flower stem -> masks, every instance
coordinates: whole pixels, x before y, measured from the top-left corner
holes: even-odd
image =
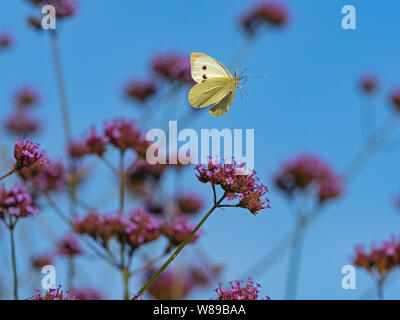
[[[122,268],[121,271],[123,277],[123,281],[124,289],[123,296],[125,300],[129,300],[130,299],[129,286],[129,280],[131,275],[128,269],[126,268]]]
[[[120,211],[122,212],[124,211],[124,207],[125,189],[125,185],[124,158],[124,151],[121,151],[120,156],[120,164],[119,168],[120,176]]]
[[[18,281],[17,272],[16,259],[15,250],[14,231],[14,226],[12,226],[8,229],[10,230],[11,250],[12,266],[13,271],[14,289],[14,299],[17,300],[18,300]]]
[[[384,280],[385,279],[381,278],[377,281],[377,294],[378,300],[384,300],[383,287]]]
[[[158,277],[169,265],[177,256],[192,238],[194,235],[208,218],[215,209],[218,208],[220,203],[222,202],[226,195],[224,194],[218,202],[214,203],[213,207],[208,211],[202,219],[196,226],[192,231],[175,251],[170,257],[160,268],[147,282],[138,292],[133,298],[134,299],[135,299],[144,293],[144,292]]]
[[[16,171],[13,167],[13,169],[9,171],[9,172],[4,175],[0,177],[0,180],[2,180],[16,172]]]

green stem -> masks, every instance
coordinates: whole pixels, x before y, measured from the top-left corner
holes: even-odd
[[[177,256],[192,238],[194,235],[208,218],[211,214],[219,205],[222,202],[226,195],[224,194],[218,202],[214,203],[213,207],[208,211],[202,219],[192,231],[170,257],[160,268],[152,277],[139,291],[133,298],[134,299],[135,299],[144,293],[144,292],[158,277],[169,265]]]
[[[126,268],[122,268],[121,271],[123,277],[124,291],[123,296],[125,300],[129,300],[130,299],[129,286],[129,280],[131,275],[128,269]]]
[[[13,167],[13,169],[4,175],[0,177],[0,180],[2,180],[16,172],[16,171]]]
[[[14,299],[17,300],[18,300],[18,281],[17,272],[16,259],[15,250],[14,231],[14,226],[11,226],[10,229],[11,250],[12,266],[13,270],[14,290]]]
[[[120,211],[122,212],[124,211],[124,207],[125,189],[125,181],[124,162],[124,151],[121,151],[120,156],[120,169],[119,167],[120,175]]]

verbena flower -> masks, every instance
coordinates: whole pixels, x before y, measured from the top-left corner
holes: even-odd
[[[87,145],[85,141],[79,140],[74,140],[76,141],[71,141],[68,146],[68,153],[71,158],[77,159],[81,158],[86,155],[90,153],[90,149]]]
[[[27,108],[32,106],[38,103],[40,99],[38,93],[35,89],[31,87],[26,86],[17,90],[14,95],[15,105],[18,108]]]
[[[82,248],[77,238],[74,234],[68,234],[58,241],[56,245],[57,250],[56,250],[58,255],[71,257],[82,253]]]
[[[47,162],[46,155],[44,152],[39,149],[39,144],[35,143],[31,140],[24,137],[21,141],[17,138],[15,142],[14,149],[14,155],[16,162],[14,166],[15,170],[20,170],[24,168],[35,167],[40,166]]]
[[[34,205],[31,196],[27,192],[24,186],[19,184],[15,184],[11,189],[7,190],[3,185],[0,190],[0,217],[7,225],[9,219],[6,219],[8,215],[12,216],[16,218],[21,218],[33,215],[37,213],[38,209]]]
[[[105,296],[99,291],[95,289],[88,287],[83,287],[81,288],[74,288],[72,292],[72,293],[75,298],[75,300],[106,300]]]
[[[78,10],[78,6],[76,1],[72,0],[26,0],[29,2],[33,4],[34,5],[43,6],[49,4],[47,5],[52,5],[54,6],[56,10],[56,14],[57,18],[65,18],[74,16],[77,12]]]
[[[178,53],[170,52],[172,53],[165,53],[159,54],[152,59],[152,69],[158,74],[162,76],[162,77],[171,81],[177,81],[189,84],[193,84],[190,68],[190,59],[185,55]]]
[[[316,156],[307,154],[302,154],[284,163],[281,170],[275,175],[275,183],[277,187],[290,197],[297,191],[303,191],[309,188],[313,188],[320,202],[324,202],[330,199],[338,197],[342,194],[342,178],[334,172],[328,165]]]
[[[204,204],[204,202],[202,198],[197,195],[193,193],[183,193],[179,195],[178,196],[176,200],[179,208],[179,212],[182,214],[193,214],[197,213],[203,208]]]
[[[385,278],[394,268],[398,268],[400,265],[400,238],[393,237],[388,241],[382,242],[380,246],[372,245],[369,251],[365,250],[364,246],[357,245],[355,249],[356,253],[355,257],[352,262],[357,266],[364,269],[373,275],[377,275],[381,278]]]
[[[227,289],[222,288],[222,282],[216,290],[218,296],[216,300],[258,300],[259,296],[259,291],[260,285],[253,282],[251,278],[249,278],[245,286],[242,287],[243,281],[237,280],[229,282],[231,287]],[[266,296],[265,300],[270,300],[270,298]]]
[[[397,112],[400,112],[400,88],[396,88],[398,89],[394,89],[390,94],[390,99],[392,104]]]
[[[188,273],[183,270],[181,270],[174,268],[168,268],[151,284],[147,290],[150,295],[159,300],[180,300],[184,298],[192,291],[196,284]],[[146,281],[150,279],[153,275],[155,271],[151,268],[146,274],[145,279]]]
[[[203,183],[209,183],[215,186],[218,185],[225,191],[227,197],[229,201],[238,200],[236,206],[248,209],[254,215],[263,209],[269,208],[269,199],[265,196],[268,192],[267,187],[260,183],[255,171],[247,169],[244,163],[240,164],[233,160],[230,162],[225,161],[221,163],[217,161],[213,161],[209,157],[207,165],[201,164],[196,166],[198,180]],[[245,174],[238,174],[240,170],[243,173],[248,172]]]
[[[250,35],[255,35],[259,30],[261,26],[265,24],[271,26],[280,27],[285,26],[288,22],[288,12],[286,8],[281,4],[267,1],[263,1],[255,5],[241,16],[239,20],[240,24],[244,31]]]
[[[43,294],[42,294],[40,290],[37,290],[36,295],[34,295],[28,300],[75,300],[75,298],[71,293],[67,291],[65,292],[61,290],[61,285],[59,285],[57,289],[50,289]]]
[[[11,133],[17,135],[27,135],[27,134],[31,135],[37,133],[41,129],[41,125],[39,119],[34,118],[25,112],[18,111],[13,113],[6,119],[5,124],[5,128]]]
[[[41,269],[45,266],[48,265],[52,265],[54,259],[54,255],[50,253],[46,253],[42,254],[31,257],[31,264],[33,268],[42,270]]]
[[[108,248],[109,241],[114,238],[116,240],[121,244],[129,246],[131,250],[134,250],[143,244],[153,241],[160,237],[162,224],[157,218],[147,213],[144,209],[138,208],[140,209],[131,210],[128,216],[125,216],[118,212],[114,214],[102,215],[95,213],[90,213],[84,218],[76,217],[74,222],[75,230],[78,234],[87,235],[98,241],[104,248]]]
[[[88,136],[85,139],[85,143],[89,151],[87,152],[90,154],[94,154],[100,156],[101,158],[106,151],[106,145],[109,141],[110,140],[106,137],[102,136],[93,126]]]
[[[367,94],[371,94],[374,93],[377,89],[378,85],[378,81],[376,76],[367,74],[367,75],[362,76],[362,77],[360,80],[360,87],[363,92]]]
[[[13,43],[13,39],[11,35],[11,34],[3,32],[4,33],[0,33],[0,51],[6,49],[10,48],[11,47]]]
[[[141,103],[145,102],[146,101],[157,92],[157,88],[156,84],[152,81],[148,80],[132,80],[127,83],[127,84],[124,89],[124,93],[127,98],[133,99]]]
[[[194,227],[190,225],[188,220],[183,216],[180,216],[173,218],[171,222],[164,224],[162,228],[162,233],[169,239],[169,244],[167,250],[168,251],[177,246],[181,244],[189,235],[193,231]],[[193,243],[196,242],[200,235],[201,235],[199,231],[194,234],[189,243]]]
[[[104,132],[110,143],[123,152],[127,150],[127,149],[131,149],[142,155],[144,155],[148,147],[148,143],[145,139],[144,134],[142,130],[138,129],[136,124],[133,120],[119,119],[115,119],[109,122],[105,122],[104,127]]]

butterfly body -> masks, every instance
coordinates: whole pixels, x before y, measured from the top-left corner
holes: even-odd
[[[236,89],[240,88],[239,84],[242,78],[237,76],[237,71],[236,69],[234,77],[223,65],[214,59],[202,53],[196,52],[191,54],[191,72],[193,80],[198,83],[189,91],[189,103],[195,108],[201,108],[213,105],[209,112],[212,116],[219,117],[224,115],[232,104]]]

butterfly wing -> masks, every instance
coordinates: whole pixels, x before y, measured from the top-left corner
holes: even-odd
[[[219,77],[225,77],[232,78],[232,76],[228,70],[218,61],[203,53],[197,52],[193,52],[190,57],[191,65],[191,74],[194,81],[198,83],[204,80]]]
[[[231,91],[222,99],[222,100],[214,105],[209,111],[210,114],[215,117],[219,117],[225,114],[229,109],[233,101],[235,93],[235,89]]]
[[[216,78],[212,78],[205,81],[197,84],[190,90],[189,95],[189,101],[191,105],[195,108],[202,108],[219,102],[225,98],[229,93],[232,87],[233,79],[226,77],[220,77]]]

